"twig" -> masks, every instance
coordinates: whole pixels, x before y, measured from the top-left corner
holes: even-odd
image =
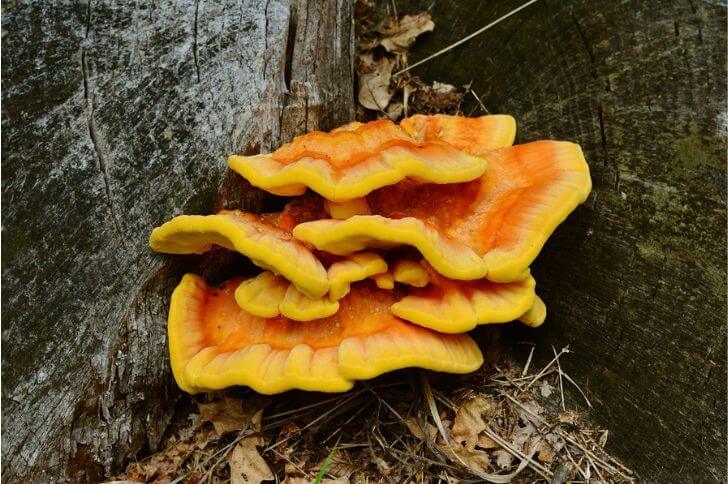
[[[591,403],[584,392],[580,387],[568,374],[564,372],[562,376],[568,380],[566,381],[568,381],[574,385],[581,394],[585,400],[588,406],[591,408],[593,407]]]
[[[524,377],[527,375],[530,364],[531,363],[535,348],[535,346],[532,346],[522,372],[520,377]],[[478,99],[477,97],[476,95],[476,99]]]
[[[550,479],[553,475],[550,471],[522,452],[511,446],[497,434],[487,427],[486,427],[484,431],[486,435],[498,444],[509,453],[520,459],[528,462],[528,466],[530,467],[540,475],[546,479]],[[537,448],[537,444],[541,441],[541,436],[532,444],[532,448]]]
[[[426,375],[421,370],[420,375],[423,388],[423,392],[434,421],[443,439],[443,444],[448,445],[449,441],[442,422],[439,415],[434,397]]]
[[[563,381],[562,377],[563,373],[561,369],[559,359],[555,349],[552,345],[553,354],[554,353],[558,371],[560,393],[562,410],[566,411],[563,387]]]
[[[480,107],[486,114],[490,114],[489,110],[486,108],[484,104],[474,90],[470,89],[469,90],[470,94],[471,93],[478,103]]]
[[[588,453],[593,459],[607,469],[610,473],[618,475],[629,481],[634,481],[634,478],[626,475],[608,463],[597,456],[591,451],[585,447],[575,439],[558,427],[556,431],[560,436],[586,454]],[[505,392],[501,392],[499,393],[513,402],[520,407],[542,425],[548,424],[542,417],[541,417],[531,411],[520,402]],[[615,459],[614,463],[627,472],[631,473],[633,472],[617,461]]]
[[[570,352],[568,345],[560,351],[543,369],[536,374],[530,382],[526,385],[525,390],[527,390],[537,381],[541,378],[544,374],[558,359],[562,354]]]
[[[513,10],[471,34],[440,50],[424,59],[417,62],[393,74],[393,77],[397,76],[429,61],[445,53],[475,37],[520,11],[539,0],[530,0]]]

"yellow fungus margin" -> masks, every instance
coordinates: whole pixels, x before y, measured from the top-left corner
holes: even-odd
[[[238,307],[233,293],[241,281],[231,281],[219,287],[209,287],[200,276],[187,274],[172,295],[168,324],[170,356],[173,373],[179,387],[190,394],[238,385],[248,386],[260,393],[271,394],[294,389],[328,392],[341,392],[350,389],[354,380],[368,379],[393,370],[414,366],[451,373],[469,373],[480,367],[484,359],[476,343],[465,334],[452,335],[442,334],[402,321],[381,308],[391,302],[390,292],[377,289],[370,284],[358,285],[342,302],[342,309],[336,316],[311,322],[303,325],[280,318],[266,319],[251,315]]]
[[[290,234],[269,224],[256,215],[235,211],[224,211],[214,215],[181,215],[154,229],[150,237],[150,246],[155,251],[173,254],[182,254],[203,253],[215,245],[236,251],[250,258],[253,263],[262,268],[283,276],[294,284],[303,293],[312,298],[320,297],[328,292],[329,284],[326,271],[321,263],[307,247],[292,238]]]

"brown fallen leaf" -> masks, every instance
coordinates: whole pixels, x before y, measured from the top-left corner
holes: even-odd
[[[547,398],[554,393],[555,389],[555,388],[548,383],[548,381],[544,380],[541,382],[540,389],[540,394],[545,398]]]
[[[453,462],[457,464],[463,465],[469,469],[477,473],[488,473],[492,468],[490,461],[490,454],[483,451],[466,448],[457,444],[445,446],[441,444],[440,448],[447,457]]]
[[[241,439],[230,454],[229,458],[231,484],[235,484],[260,483],[266,480],[273,480],[275,477],[268,465],[258,451],[257,446],[263,444],[262,438],[258,436],[250,436]]]
[[[430,14],[426,12],[422,12],[415,15],[406,15],[399,20],[390,18],[379,24],[373,31],[368,33],[374,37],[360,43],[360,48],[364,50],[370,50],[380,45],[389,52],[397,54],[405,54],[420,34],[434,30],[435,25],[431,18]]]
[[[405,424],[410,432],[413,436],[420,440],[425,440],[425,435],[427,435],[431,440],[434,439],[437,433],[437,428],[431,424],[427,423],[425,425],[425,429],[422,428],[422,424],[416,419],[412,416],[405,417]]]
[[[476,446],[483,449],[494,449],[500,447],[496,442],[486,435],[480,434]]]
[[[200,412],[198,423],[211,422],[218,436],[231,432],[242,430],[249,427],[252,423],[252,419],[257,415],[256,409],[245,409],[242,399],[228,398],[222,400],[210,403],[198,404]]]
[[[375,61],[372,53],[365,53],[360,56],[358,62],[359,79],[358,80],[358,99],[360,104],[366,108],[371,110],[382,111],[386,109],[391,99],[393,93],[390,89],[390,83],[395,62],[387,56],[384,56]]]
[[[513,464],[513,455],[505,450],[501,449],[494,452],[493,454],[496,458],[496,465],[501,469],[507,470],[511,468]]]
[[[379,44],[383,46],[387,51],[397,53],[405,53],[420,34],[434,30],[435,25],[431,18],[430,14],[425,12],[414,15],[406,15],[398,21],[393,22],[388,32],[384,32],[386,37],[380,40]]]
[[[496,404],[492,399],[483,395],[479,395],[464,402],[457,411],[452,428],[452,437],[454,441],[461,444],[465,442],[465,446],[468,450],[472,451],[478,441],[478,436],[486,427],[486,423],[483,418],[484,414],[488,420],[492,416],[496,409]]]

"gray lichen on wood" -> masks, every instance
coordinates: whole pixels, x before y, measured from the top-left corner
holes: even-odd
[[[188,261],[152,255],[145,242],[152,227],[179,213],[206,213],[213,205],[259,210],[266,199],[258,190],[244,189],[241,179],[225,175],[225,157],[231,153],[273,149],[281,142],[312,128],[329,128],[353,119],[353,33],[350,1],[271,0],[238,2],[198,2],[51,4],[16,2],[3,6],[3,193],[2,301],[3,305],[3,474],[8,480],[54,480],[95,481],[117,470],[140,449],[155,449],[166,430],[178,393],[169,375],[165,327],[167,299]],[[223,195],[215,197],[224,177]]]

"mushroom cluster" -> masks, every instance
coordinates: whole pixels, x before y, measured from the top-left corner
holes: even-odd
[[[228,166],[256,186],[277,195],[292,197],[282,212],[261,215],[228,210],[208,216],[181,215],[153,230],[149,243],[155,251],[176,254],[203,253],[214,245],[243,254],[264,271],[254,277],[235,279],[213,288],[197,275],[185,275],[171,297],[168,327],[171,366],[178,385],[190,394],[244,384],[265,395],[295,389],[329,392],[347,391],[354,382],[404,367],[419,367],[442,372],[465,373],[478,369],[484,360],[476,343],[465,333],[479,325],[519,320],[535,328],[544,322],[547,308],[536,293],[529,267],[554,229],[588,196],[591,188],[589,169],[579,145],[567,142],[541,141],[513,146],[516,128],[513,117],[495,114],[478,118],[415,115],[398,124],[385,120],[345,125],[330,132],[313,132],[298,137],[271,154],[229,157]]]

